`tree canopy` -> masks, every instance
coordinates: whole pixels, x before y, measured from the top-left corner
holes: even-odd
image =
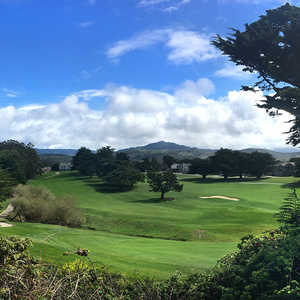
[[[152,172],[152,171],[147,173],[147,180],[150,187],[150,191],[159,192],[161,193],[161,200],[165,199],[164,198],[165,193],[169,192],[169,191],[173,190],[177,192],[181,192],[183,188],[183,185],[179,183],[176,176],[172,171],[168,170],[169,171],[159,172]]]
[[[266,109],[269,114],[273,116],[278,114],[282,111],[286,111],[292,115],[290,122],[292,125],[289,131],[287,142],[295,146],[300,143],[300,75],[299,71],[300,67],[300,8],[287,4],[278,8],[266,11],[266,15],[261,16],[259,20],[250,24],[246,24],[243,32],[234,28],[230,37],[222,38],[218,34],[212,43],[218,48],[236,64],[244,67],[243,71],[255,72],[258,76],[258,80],[253,86],[243,86],[244,90],[256,91],[260,90],[265,92],[265,97],[257,106]]]

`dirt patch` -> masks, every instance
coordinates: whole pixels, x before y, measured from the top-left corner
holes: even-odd
[[[0,212],[0,217],[2,218],[6,218],[14,209],[12,205],[10,203],[5,210],[1,213]]]
[[[199,198],[204,199],[222,199],[234,201],[238,201],[241,199],[235,198],[224,196],[217,195],[215,196],[204,196]]]
[[[4,222],[0,222],[0,227],[11,227],[14,225],[10,224]]]

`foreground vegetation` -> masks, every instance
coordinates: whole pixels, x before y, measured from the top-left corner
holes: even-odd
[[[282,201],[290,191],[289,186],[296,178],[267,178],[259,180],[250,179],[241,181],[236,177],[226,182],[221,178],[210,177],[203,181],[200,176],[184,175],[179,177],[185,188],[181,193],[171,192],[167,195],[176,199],[171,201],[161,201],[159,193],[149,193],[149,187],[144,183],[139,183],[133,191],[115,193],[107,192],[105,184],[96,177],[83,177],[74,172],[66,172],[59,175],[52,173],[38,178],[30,182],[31,185],[47,187],[57,196],[71,195],[87,219],[81,230],[60,226],[31,223],[14,223],[13,227],[0,229],[0,235],[14,235],[31,238],[34,242],[31,253],[48,261],[62,264],[74,260],[74,253],[78,247],[90,250],[89,258],[97,265],[107,265],[107,269],[133,275],[135,272],[157,278],[167,278],[177,270],[189,274],[212,267],[219,258],[236,249],[236,244],[241,237],[250,233],[256,234],[277,226],[274,215],[278,210]],[[212,196],[221,195],[238,198],[239,202],[222,199],[200,199],[200,196]],[[64,252],[71,252],[71,255],[63,256]]]

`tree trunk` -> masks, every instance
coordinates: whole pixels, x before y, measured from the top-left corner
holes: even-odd
[[[243,174],[238,175],[240,176],[240,179],[243,179]]]
[[[207,175],[202,175],[202,179],[205,180]]]
[[[164,200],[164,194],[166,193],[162,192],[161,193],[161,198],[159,199]]]

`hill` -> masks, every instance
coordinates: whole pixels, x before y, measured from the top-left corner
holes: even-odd
[[[155,143],[151,143],[143,146],[134,147],[118,150],[118,152],[123,152],[127,153],[132,160],[142,160],[145,158],[150,158],[154,157],[161,161],[164,155],[170,155],[174,157],[179,160],[198,158],[206,158],[213,155],[218,150],[214,149],[210,149],[191,147],[170,142],[160,141]],[[300,157],[300,152],[297,152],[297,149],[293,150],[289,149],[281,148],[280,151],[275,151],[267,149],[255,148],[246,148],[239,151],[250,153],[256,151],[267,153],[269,153],[274,156],[275,159],[282,161],[287,161],[291,158]],[[39,155],[62,155],[73,156],[77,153],[77,149],[35,149]]]
[[[168,154],[173,156],[177,159],[192,159],[197,157],[200,158],[206,158],[213,155],[218,150],[214,149],[203,149],[194,147],[190,147],[173,143],[162,141],[150,144],[138,147],[134,147],[120,150],[121,152],[125,152],[129,155],[131,159],[136,160],[141,160],[144,158],[156,157],[160,161],[164,155]],[[275,151],[267,149],[255,148],[249,148],[240,150],[241,152],[251,153],[255,151],[271,154],[276,159],[282,161],[287,161],[291,158],[296,157],[300,157],[300,152],[283,152],[284,148],[282,151]]]
[[[63,155],[74,156],[76,154],[77,150],[78,149],[43,149],[35,148],[36,152],[40,155]]]

